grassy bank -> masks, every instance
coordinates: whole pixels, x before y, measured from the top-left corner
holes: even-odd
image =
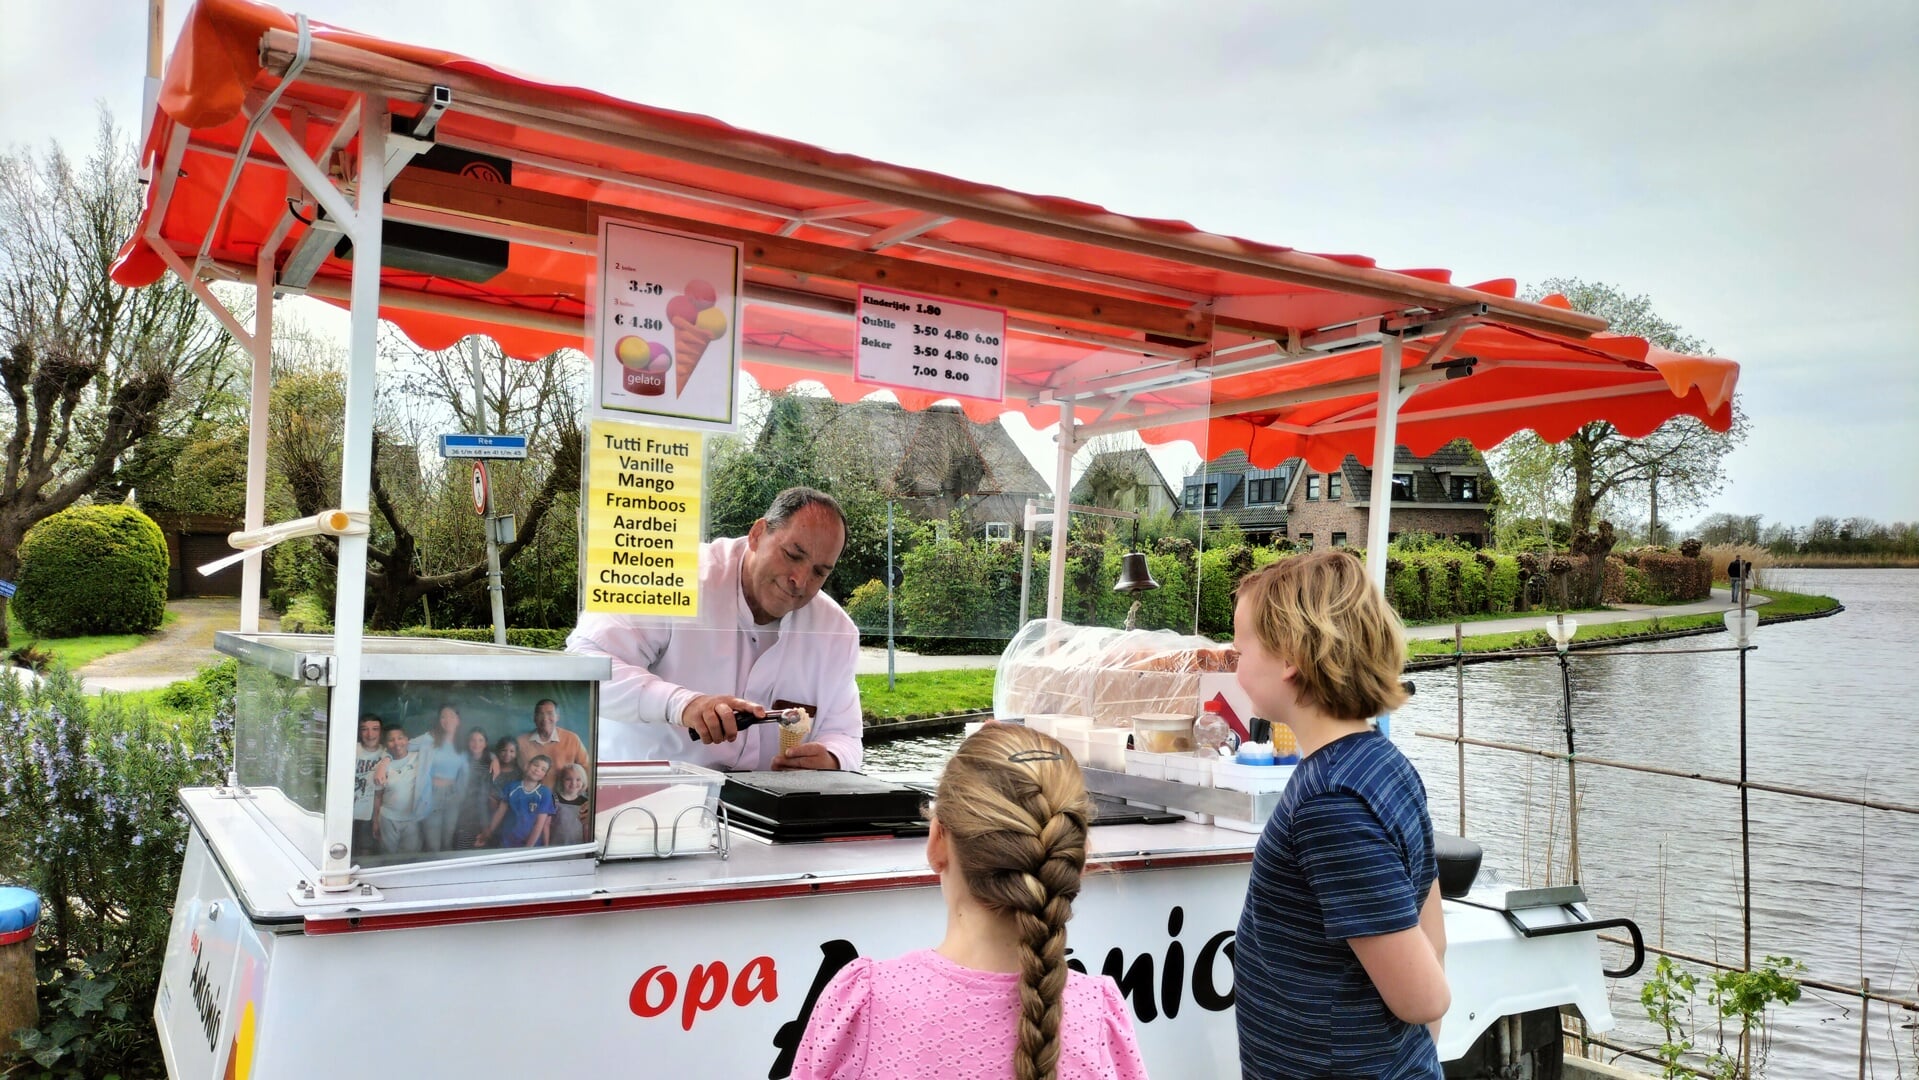
[[[1581,625],[1573,640],[1577,643],[1724,626],[1723,616],[1720,612],[1612,623]],[[1841,605],[1833,598],[1766,588],[1763,592],[1772,602],[1758,608],[1762,625],[1785,618],[1820,614],[1837,609]],[[1467,636],[1462,641],[1462,651],[1471,654],[1550,646],[1551,642],[1543,629],[1544,615],[1539,630]],[[1409,641],[1409,656],[1416,661],[1453,655],[1453,643],[1446,640]]]
[[[53,660],[70,670],[75,670],[102,657],[129,650],[147,641],[151,635],[131,634],[97,635],[63,638],[37,639],[25,630],[12,615],[9,609],[8,631],[12,649],[30,646],[51,656]],[[162,628],[177,620],[177,615],[169,609],[163,617]]]
[[[888,691],[886,675],[856,675],[866,721],[872,723],[991,708],[995,671],[992,667],[898,674],[895,689]]]

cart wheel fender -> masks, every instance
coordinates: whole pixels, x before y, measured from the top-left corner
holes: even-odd
[[[1500,1017],[1565,1006],[1576,1008],[1591,1030],[1604,1033],[1614,1026],[1599,943],[1594,932],[1528,940],[1511,928],[1499,913],[1448,901],[1444,905],[1448,945],[1445,963],[1452,1003],[1441,1024],[1438,1048],[1441,1061],[1453,1061],[1465,1056],[1475,1043]]]

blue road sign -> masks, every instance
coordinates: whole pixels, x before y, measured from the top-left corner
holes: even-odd
[[[440,451],[443,458],[503,460],[521,460],[527,457],[528,436],[523,435],[495,434],[443,434],[440,438]]]
[[[17,588],[15,584],[9,581],[0,580],[0,597],[10,598],[15,595]]]

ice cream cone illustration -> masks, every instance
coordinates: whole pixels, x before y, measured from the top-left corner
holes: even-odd
[[[643,396],[658,396],[664,394],[666,373],[672,365],[672,356],[663,344],[644,340],[635,336],[621,338],[616,347],[616,355],[622,366],[623,388],[628,392]]]
[[[677,395],[684,395],[688,384],[709,345],[728,331],[728,319],[716,306],[715,289],[706,281],[694,280],[688,282],[681,295],[668,302],[666,314],[674,330],[674,349]]]

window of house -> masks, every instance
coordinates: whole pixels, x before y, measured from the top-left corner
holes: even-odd
[[[1191,484],[1184,489],[1182,500],[1182,504],[1185,509],[1194,509],[1198,508],[1200,496],[1200,486]]]
[[[1310,533],[1300,533],[1297,538],[1297,542],[1301,547],[1309,550],[1314,547],[1314,534]]]
[[[1335,547],[1345,547],[1349,541],[1346,532],[1335,532],[1331,534],[1331,544]]]
[[[1413,475],[1409,473],[1394,473],[1392,477],[1392,490],[1391,497],[1393,501],[1410,501],[1414,499]]]
[[[1204,508],[1216,508],[1219,504],[1219,485],[1215,483],[1207,483],[1204,488]]]
[[[1249,480],[1247,499],[1248,504],[1268,504],[1276,502],[1280,496],[1279,480],[1275,478]]]
[[[1326,482],[1326,495],[1329,500],[1339,500],[1342,496],[1342,475],[1336,472],[1327,475]]]
[[[1308,475],[1306,483],[1306,500],[1311,501],[1319,501],[1320,495],[1321,477],[1317,474]]]
[[[1453,476],[1452,481],[1452,495],[1455,500],[1466,501],[1478,501],[1478,486],[1476,477],[1468,476]]]

